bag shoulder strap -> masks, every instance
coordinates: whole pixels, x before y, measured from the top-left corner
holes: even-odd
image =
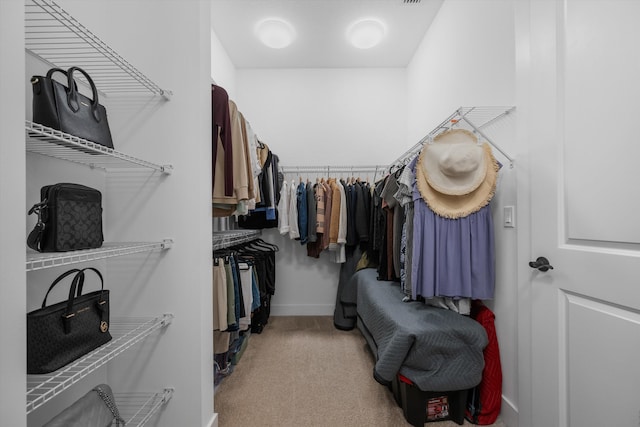
[[[43,222],[38,222],[33,229],[29,234],[27,239],[27,243],[28,247],[37,251],[42,252],[40,245],[45,227]]]
[[[125,426],[126,422],[124,420],[120,415],[119,411],[115,403],[115,400],[109,386],[105,384],[97,385],[93,390],[97,392],[100,397],[111,412],[116,422],[116,426]]]
[[[44,231],[47,212],[47,201],[46,199],[32,206],[28,212],[28,216],[34,213],[37,215],[37,222],[33,230],[29,234],[27,240],[27,245],[31,248],[42,253],[42,249],[40,245]]]

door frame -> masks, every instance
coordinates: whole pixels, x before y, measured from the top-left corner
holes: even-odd
[[[516,271],[518,294],[517,304],[518,322],[517,364],[518,378],[518,427],[533,427],[533,418],[531,330],[532,326],[531,270],[528,265],[532,252],[531,191],[530,146],[533,142],[530,137],[530,130],[533,125],[531,115],[532,51],[532,25],[531,0],[514,0],[515,69],[516,81],[516,141],[517,195],[517,218],[518,222],[517,239],[517,262]]]

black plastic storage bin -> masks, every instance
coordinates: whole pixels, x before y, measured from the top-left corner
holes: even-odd
[[[425,423],[438,421],[451,420],[463,426],[465,410],[467,399],[467,390],[436,392],[422,391],[409,379],[399,374],[392,383],[392,391],[397,404],[402,407],[405,418],[413,427],[422,427]]]

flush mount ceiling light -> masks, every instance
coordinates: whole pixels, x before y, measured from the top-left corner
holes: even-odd
[[[263,44],[271,48],[280,49],[288,46],[292,43],[296,36],[295,30],[293,26],[284,20],[279,18],[268,18],[258,22],[255,27],[255,34]]]
[[[369,49],[379,44],[383,38],[386,32],[386,26],[381,20],[374,18],[364,18],[352,23],[347,30],[347,38],[352,45],[360,49]]]

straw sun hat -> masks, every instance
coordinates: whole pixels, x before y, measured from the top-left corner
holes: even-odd
[[[432,143],[425,145],[420,154],[416,168],[416,178],[419,191],[428,206],[437,214],[443,217],[454,219],[464,217],[479,210],[490,202],[495,192],[498,168],[498,164],[492,153],[490,146],[486,143],[479,145],[476,137],[472,132],[462,129],[455,129],[446,131],[436,136]]]

